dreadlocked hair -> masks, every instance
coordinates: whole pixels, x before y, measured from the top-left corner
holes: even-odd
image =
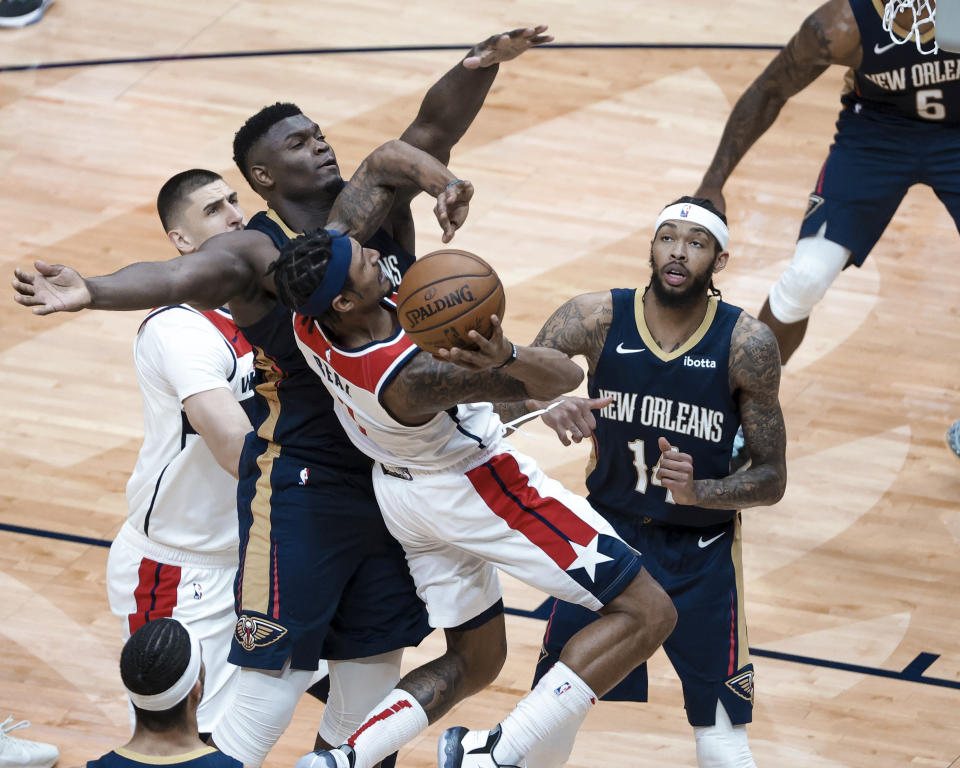
[[[120,669],[122,681],[127,689],[140,695],[154,695],[167,690],[179,680],[189,666],[191,651],[191,639],[185,628],[176,620],[164,618],[148,622],[135,632],[123,647],[120,660]],[[186,711],[187,697],[166,711],[147,711],[133,705],[137,719],[147,730],[156,731],[168,730],[183,722]]]
[[[281,304],[292,310],[304,304],[324,279],[332,253],[330,232],[325,229],[320,228],[301,235],[287,242],[281,250],[280,257],[268,268],[268,273],[273,273],[276,287],[277,297]],[[349,290],[353,287],[348,274],[342,290]],[[322,316],[328,321],[334,319],[335,314],[329,311]]]
[[[692,204],[705,209],[716,216],[722,221],[724,225],[728,224],[725,214],[718,209],[711,200],[707,198],[690,196],[682,196],[668,205],[683,204]],[[708,286],[708,295],[722,301],[722,292],[715,286],[712,277]],[[713,236],[715,252],[715,256],[721,252],[721,247],[718,241]]]
[[[233,154],[235,163],[249,184],[255,189],[253,182],[249,174],[247,161],[250,150],[269,130],[272,126],[282,120],[295,115],[302,114],[302,110],[295,104],[286,102],[276,102],[275,104],[264,107],[258,112],[247,119],[243,126],[236,132],[233,142]]]

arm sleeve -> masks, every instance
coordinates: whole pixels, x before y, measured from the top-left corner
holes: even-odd
[[[136,364],[142,375],[158,388],[177,397],[180,403],[191,395],[217,388],[232,388],[231,382],[237,371],[237,361],[232,349],[217,328],[198,312],[179,306],[161,312],[150,318],[138,335],[135,351]]]

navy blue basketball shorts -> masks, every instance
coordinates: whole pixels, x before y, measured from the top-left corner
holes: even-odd
[[[825,238],[851,250],[851,263],[859,267],[880,238],[910,186],[920,184],[930,186],[947,208],[960,232],[960,127],[920,121],[863,110],[858,112],[849,108],[841,111],[834,141],[809,200],[799,235],[800,239],[815,235],[826,222]]]
[[[316,669],[318,659],[346,659],[367,657],[418,644],[429,632],[425,607],[417,596],[402,547],[388,534],[375,500],[368,471],[350,473],[305,464],[299,459],[285,457],[263,442],[261,455],[245,452],[241,461],[237,503],[240,525],[240,563],[234,588],[238,620],[228,660],[235,665],[272,670],[280,669],[289,657],[293,669]]]
[[[693,726],[712,726],[715,722],[717,700],[721,701],[733,724],[739,725],[751,722],[754,693],[752,664],[749,659],[743,600],[740,526],[738,517],[730,522],[701,528],[667,525],[639,520],[626,523],[611,520],[618,532],[641,553],[645,567],[671,597],[678,612],[677,626],[664,644],[664,649],[681,682],[688,721]],[[559,658],[564,645],[578,630],[598,619],[598,614],[576,605],[556,600],[553,605],[535,675],[534,685]],[[643,663],[601,699],[611,701],[648,701],[647,668]]]

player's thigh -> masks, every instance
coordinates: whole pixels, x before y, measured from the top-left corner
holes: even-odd
[[[744,608],[740,524],[736,519],[729,523],[700,529],[661,528],[648,537],[647,554],[656,559],[660,581],[674,601],[678,615],[676,627],[664,644],[664,649],[680,678],[689,722],[695,726],[713,725],[717,700],[721,700],[735,725],[749,722],[752,715],[753,689],[753,669],[749,656]]]
[[[829,240],[850,249],[855,263],[860,265],[881,236],[910,186],[920,181],[922,169],[917,154],[909,145],[900,145],[890,133],[896,129],[870,116],[844,114],[838,122],[839,131],[808,200],[808,206],[801,224],[799,238],[815,236],[825,224],[824,236]]]
[[[375,656],[418,644],[430,632],[425,605],[418,595],[402,546],[388,532],[379,512],[376,517],[369,519],[364,527],[365,534],[364,549],[359,551],[353,572],[345,584],[323,645],[323,657],[334,660]]]
[[[933,138],[929,144],[925,157],[926,166],[923,181],[930,186],[947,208],[960,232],[960,127],[943,127]]]
[[[618,595],[640,571],[639,558],[588,503],[541,473],[532,459],[507,449],[465,473],[447,473],[407,480],[385,476],[376,483],[388,524],[404,545],[418,589],[424,590],[426,571],[413,562],[418,550],[437,556],[441,550],[453,553],[447,559],[460,558],[478,571],[495,566],[549,594],[596,609]],[[434,573],[434,585],[442,574]],[[428,599],[432,619],[434,610]]]
[[[237,665],[278,670],[293,652],[295,669],[315,670],[323,640],[346,587],[368,549],[370,524],[376,525],[380,517],[367,476],[355,477],[317,467],[305,467],[299,462],[279,455],[262,462],[259,476],[241,479],[238,505],[241,519],[241,561],[236,587],[239,622],[231,659]]]

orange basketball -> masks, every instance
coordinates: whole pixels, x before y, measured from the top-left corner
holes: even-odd
[[[505,306],[505,296],[499,277],[489,264],[474,254],[456,249],[444,249],[429,253],[416,261],[405,273],[398,291],[398,319],[407,334],[421,349],[434,353],[440,348],[461,347],[470,348],[475,346],[468,337],[468,332],[474,329],[489,339],[493,329],[489,316],[495,314],[502,319]]]

